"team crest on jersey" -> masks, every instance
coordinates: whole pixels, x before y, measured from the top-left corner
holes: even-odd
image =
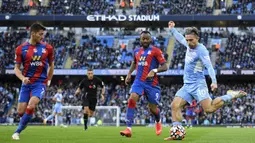
[[[46,53],[46,50],[44,49],[42,49],[42,53]]]
[[[37,49],[33,49],[33,50],[36,54],[37,50]]]
[[[147,54],[150,55],[151,54],[151,50],[149,50]]]

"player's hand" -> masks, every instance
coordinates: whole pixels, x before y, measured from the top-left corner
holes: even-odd
[[[217,84],[216,83],[212,83],[211,85],[211,89],[214,93],[215,92],[217,88]]]
[[[47,86],[50,86],[51,82],[51,80],[48,80],[47,82]]]
[[[147,76],[147,78],[151,78],[154,77],[155,73],[152,69]]]
[[[105,99],[103,93],[101,96],[101,100],[103,103]]]
[[[26,84],[30,83],[30,81],[28,77],[24,77],[22,80],[23,83]]]
[[[131,74],[128,73],[125,80],[125,84],[128,85],[130,83],[131,79]]]
[[[175,27],[175,23],[173,21],[169,21],[168,25],[169,29],[174,28]]]

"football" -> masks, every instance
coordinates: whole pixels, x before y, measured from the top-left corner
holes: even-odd
[[[175,126],[173,126],[170,130],[170,137],[171,137],[175,140],[183,140],[186,134],[185,128],[183,126],[179,125]]]

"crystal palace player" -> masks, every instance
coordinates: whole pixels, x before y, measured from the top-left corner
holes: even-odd
[[[85,94],[82,99],[82,108],[84,112],[84,130],[87,130],[87,125],[88,117],[92,117],[94,113],[97,103],[97,88],[99,85],[102,89],[101,94],[101,100],[104,101],[105,88],[104,84],[99,78],[95,77],[94,78],[93,69],[88,69],[87,72],[87,78],[84,78],[80,83],[78,88],[75,93],[75,95],[78,95],[81,91],[81,89],[85,88]]]
[[[197,28],[193,27],[187,28],[185,32],[185,37],[181,34],[174,28],[175,23],[171,21],[169,23],[170,32],[171,31],[176,39],[187,48],[186,53],[185,59],[184,74],[184,84],[182,88],[177,92],[173,101],[171,105],[173,126],[177,125],[181,125],[182,117],[181,111],[187,102],[191,104],[193,98],[197,100],[201,105],[205,112],[210,113],[214,112],[218,109],[224,105],[224,103],[229,101],[234,98],[245,97],[247,93],[240,91],[233,91],[231,90],[227,91],[227,94],[212,100],[208,92],[206,81],[204,75],[204,68],[206,67],[208,71],[210,77],[212,81],[211,90],[214,91],[217,89],[217,82],[214,70],[210,60],[209,53],[205,46],[198,42],[199,38],[199,33]],[[174,140],[170,136],[169,138],[165,138],[165,140]]]
[[[187,106],[186,107],[186,114],[187,124],[187,128],[191,127],[192,129],[192,119],[193,121],[196,115],[195,110],[195,109],[197,105],[196,100],[193,100],[191,104]]]
[[[133,122],[135,107],[136,109],[136,103],[139,99],[139,98],[144,92],[149,102],[149,106],[151,113],[155,116],[156,124],[156,134],[160,136],[162,129],[160,118],[160,112],[157,106],[160,100],[160,89],[158,81],[158,78],[156,73],[166,71],[168,68],[166,61],[160,49],[157,48],[150,45],[152,41],[151,34],[147,31],[143,31],[140,36],[140,40],[142,47],[134,50],[134,60],[127,75],[126,80],[126,84],[130,82],[132,73],[136,68],[136,77],[134,82],[131,88],[131,94],[128,101],[128,106],[126,116],[126,120],[127,128],[119,133],[123,136],[130,137],[132,136],[131,127]]]
[[[14,70],[16,75],[22,82],[22,84],[18,101],[18,114],[22,117],[19,124],[17,129],[11,137],[15,140],[19,140],[19,134],[26,128],[27,124],[32,117],[32,115],[36,106],[45,93],[46,85],[47,83],[49,87],[51,79],[53,75],[54,67],[54,51],[52,46],[46,43],[42,42],[46,28],[40,24],[36,23],[30,26],[30,38],[29,42],[26,42],[16,48],[15,63],[16,61]],[[20,69],[22,63],[24,68],[22,73]]]

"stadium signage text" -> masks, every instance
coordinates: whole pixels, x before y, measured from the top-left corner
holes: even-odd
[[[102,15],[89,15],[85,18],[89,21],[160,21],[160,16],[158,15],[127,15],[129,16],[123,15],[108,15],[110,16]]]

